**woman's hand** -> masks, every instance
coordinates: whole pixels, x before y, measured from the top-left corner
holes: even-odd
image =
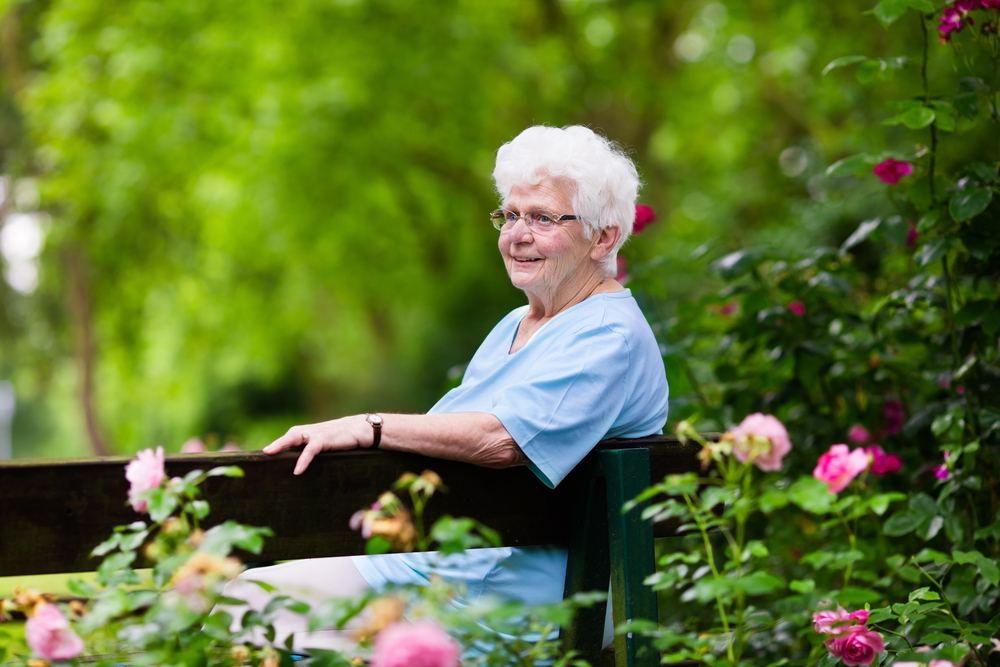
[[[305,444],[294,469],[295,476],[303,473],[317,454],[323,451],[333,451],[354,449],[371,445],[373,437],[372,427],[366,420],[364,415],[356,415],[314,424],[293,426],[286,433],[264,448],[262,452],[271,455]]]

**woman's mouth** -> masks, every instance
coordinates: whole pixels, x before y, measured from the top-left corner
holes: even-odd
[[[539,261],[543,258],[537,257],[520,257],[512,256],[513,259],[518,262],[532,262]]]

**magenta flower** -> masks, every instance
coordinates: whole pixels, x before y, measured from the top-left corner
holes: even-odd
[[[179,453],[184,453],[188,454],[193,453],[203,453],[207,451],[207,447],[203,441],[196,437],[190,439],[183,444]]]
[[[791,312],[795,315],[799,317],[804,316],[805,312],[805,307],[802,301],[798,300],[790,302],[787,308]]]
[[[635,234],[641,234],[645,227],[652,223],[656,220],[656,215],[654,210],[650,206],[640,204],[635,206],[636,210],[632,233]]]
[[[936,479],[941,480],[947,480],[950,476],[950,472],[946,464],[939,464],[941,465],[934,466],[932,470],[934,475]]]
[[[886,423],[886,429],[889,434],[894,435],[900,431],[905,421],[905,415],[902,404],[898,401],[894,400],[890,400],[883,403],[883,412]]]
[[[995,10],[1000,9],[1000,0],[980,0],[981,8],[988,10]]]
[[[961,13],[953,7],[949,6],[944,8],[940,21],[939,29],[939,40],[942,44],[946,44],[951,39],[952,33],[960,33],[964,26]]]
[[[151,449],[142,450],[136,455],[136,459],[130,462],[126,467],[126,479],[131,483],[128,495],[129,501],[134,511],[144,513],[148,512],[147,502],[137,496],[160,486],[166,478],[164,452],[162,447],[158,447],[155,451]]]
[[[830,493],[838,493],[846,487],[854,477],[866,470],[869,465],[869,458],[867,453],[862,447],[851,451],[846,444],[834,444],[829,451],[821,456],[812,476],[826,483]]]
[[[848,437],[851,442],[855,444],[863,444],[868,442],[872,439],[869,431],[863,426],[859,424],[855,424],[850,428]]]
[[[731,315],[736,311],[737,307],[737,303],[735,300],[731,300],[719,309],[720,314],[727,316]]]
[[[58,606],[48,603],[43,603],[35,607],[34,613],[25,623],[25,635],[28,643],[34,653],[49,661],[59,662],[71,660],[83,652],[84,646],[82,639],[71,630],[68,621]]]
[[[729,432],[733,442],[732,449],[733,456],[743,464],[750,460],[761,470],[767,472],[780,470],[782,466],[782,459],[792,449],[787,431],[781,422],[773,416],[755,413],[748,416],[736,427]]]
[[[919,234],[916,229],[912,221],[907,220],[908,229],[907,230],[907,236],[906,240],[905,245],[908,248],[914,247],[916,245],[919,238]]]
[[[871,459],[870,471],[875,475],[882,476],[898,472],[902,466],[901,460],[897,455],[885,452],[878,444],[865,448]]]
[[[623,283],[629,280],[629,276],[627,272],[627,259],[621,256],[617,256],[616,260],[617,266],[617,272],[616,279],[618,282]]]
[[[955,0],[954,6],[960,13],[966,14],[978,8],[980,4],[979,0]]]
[[[869,665],[874,661],[878,654],[884,651],[884,641],[878,633],[863,626],[854,626],[848,633],[835,636],[824,643],[831,655],[840,659],[847,667],[865,666]]]
[[[873,173],[881,180],[885,183],[892,185],[897,185],[901,179],[913,173],[913,167],[908,162],[895,160],[892,157],[879,163],[873,167]]]
[[[398,622],[384,628],[376,637],[373,648],[372,667],[460,667],[461,650],[458,644],[438,626],[428,621],[421,621],[413,624]]]

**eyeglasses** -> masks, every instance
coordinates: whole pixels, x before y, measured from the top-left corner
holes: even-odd
[[[580,220],[581,218],[575,215],[566,215],[558,216],[544,210],[535,210],[521,214],[505,209],[497,209],[490,214],[491,221],[496,229],[500,231],[509,231],[519,218],[523,218],[527,227],[534,232],[546,233],[552,230],[565,221]]]

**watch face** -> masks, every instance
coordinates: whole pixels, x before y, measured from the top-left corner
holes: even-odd
[[[383,422],[382,416],[374,414],[370,414],[367,419],[373,426],[381,426]]]

